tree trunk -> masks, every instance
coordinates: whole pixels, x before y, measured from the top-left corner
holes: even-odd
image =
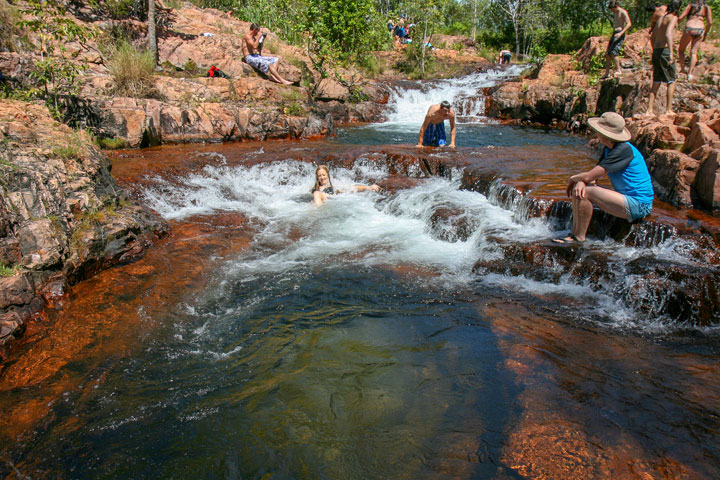
[[[156,65],[158,61],[158,54],[157,41],[156,30],[155,7],[155,0],[148,0],[148,48],[152,54]]]
[[[424,26],[424,30],[422,40],[422,51],[421,70],[424,77],[425,71],[425,51],[426,47],[427,29],[427,25],[428,21],[429,20],[425,19]]]
[[[474,0],[473,3],[473,20],[472,37],[473,41],[476,41],[476,36],[477,16],[477,6],[478,0]]]

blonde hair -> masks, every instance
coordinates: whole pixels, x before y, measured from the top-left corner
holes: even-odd
[[[311,193],[313,193],[317,190],[318,190],[320,186],[318,181],[317,174],[322,170],[323,170],[327,173],[328,177],[328,185],[333,188],[329,170],[329,168],[325,165],[320,165],[316,168],[315,173],[315,183],[312,189],[311,188]]]

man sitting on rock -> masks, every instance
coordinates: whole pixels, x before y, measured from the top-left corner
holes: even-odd
[[[606,68],[605,73],[601,79],[607,79],[610,75],[609,71],[612,64],[614,64],[614,76],[620,75],[621,71],[619,56],[625,39],[625,34],[632,25],[628,12],[620,7],[619,1],[611,0],[608,8],[614,13],[614,29],[613,34],[610,39],[606,53]]]
[[[420,131],[417,147],[430,146],[446,146],[446,134],[444,120],[449,118],[451,129],[451,140],[449,147],[455,147],[456,128],[455,119],[455,113],[448,101],[444,101],[439,104],[431,105],[428,110]]]
[[[242,49],[244,61],[249,65],[267,75],[274,81],[284,85],[291,85],[291,82],[281,77],[278,72],[275,65],[278,61],[278,57],[261,56],[262,43],[268,32],[261,34],[260,27],[253,22],[250,27],[250,32],[242,37]]]
[[[597,134],[599,143],[605,146],[600,160],[596,166],[589,171],[572,176],[569,181],[566,190],[568,197],[572,198],[573,222],[572,230],[567,236],[552,240],[558,244],[575,245],[583,243],[593,214],[593,205],[614,216],[627,219],[630,223],[639,220],[651,214],[654,195],[651,178],[642,154],[628,142],[632,136],[625,126],[625,119],[617,113],[608,112],[599,117],[589,119],[588,124]],[[607,173],[614,190],[599,186],[595,183]]]
[[[655,97],[660,87],[661,83],[667,83],[666,115],[674,113],[672,109],[672,102],[675,88],[676,72],[673,53],[673,40],[674,32],[678,22],[677,13],[680,7],[680,0],[671,0],[667,7],[666,13],[658,20],[654,29],[651,35],[651,41],[653,49],[652,59],[653,73],[653,85],[649,97],[649,102],[647,115],[654,115],[654,107]]]

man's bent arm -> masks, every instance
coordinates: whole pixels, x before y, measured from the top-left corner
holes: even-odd
[[[451,147],[455,147],[456,131],[455,115],[454,115],[449,118],[451,129],[451,141],[449,146]]]
[[[426,115],[424,122],[421,127],[419,135],[418,145],[416,146],[421,147],[423,143],[423,139],[425,131],[429,123],[429,115]]]

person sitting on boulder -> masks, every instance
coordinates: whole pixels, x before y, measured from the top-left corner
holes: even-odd
[[[444,101],[439,104],[429,106],[429,108],[419,133],[419,139],[417,147],[430,146],[445,146],[446,142],[446,134],[444,120],[449,119],[451,130],[451,140],[449,147],[455,147],[456,130],[455,119],[455,113],[448,101]]]
[[[626,219],[630,222],[638,221],[651,213],[654,194],[650,175],[642,154],[629,142],[631,135],[626,127],[624,118],[615,112],[607,112],[602,115],[588,120],[588,126],[596,132],[599,143],[605,147],[597,165],[589,171],[572,176],[567,184],[566,193],[572,200],[573,224],[570,233],[566,236],[554,239],[555,243],[566,245],[576,245],[584,242],[593,212],[593,205],[614,216]],[[614,190],[598,186],[596,181],[607,174]]]
[[[291,82],[281,77],[277,71],[276,64],[280,60],[276,57],[261,56],[262,43],[268,32],[261,34],[260,27],[253,22],[250,27],[250,31],[242,37],[242,48],[243,58],[246,63],[257,70],[267,75],[275,82],[285,85],[291,85]]]
[[[614,63],[614,76],[621,74],[621,69],[619,57],[625,38],[625,34],[632,25],[628,12],[624,9],[620,7],[619,1],[615,0],[610,0],[609,9],[613,12],[614,18],[614,28],[612,36],[611,35],[606,53],[606,68],[605,73],[601,78],[601,80],[609,78],[610,74],[610,68]]]
[[[334,188],[331,181],[328,167],[324,165],[321,165],[316,168],[315,177],[316,177],[315,184],[311,191],[315,205],[320,206],[329,198],[327,196],[343,192]],[[356,184],[357,185],[353,185],[352,191],[356,191],[358,192],[370,190],[376,192],[380,190],[379,186],[375,184],[369,186]]]
[[[653,49],[652,59],[653,73],[653,85],[649,97],[649,102],[647,115],[654,115],[654,109],[655,97],[661,84],[666,82],[667,86],[666,114],[673,114],[672,103],[675,88],[676,70],[673,55],[673,40],[674,32],[678,22],[677,13],[680,7],[680,0],[671,0],[667,6],[666,14],[658,20],[651,36],[651,41]]]

